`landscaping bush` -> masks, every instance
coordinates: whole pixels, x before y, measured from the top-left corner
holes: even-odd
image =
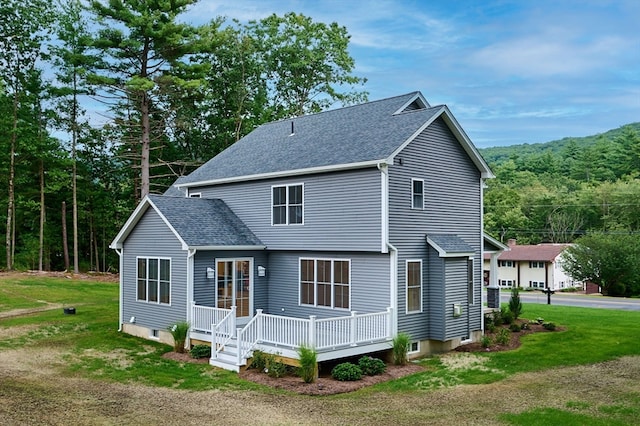
[[[519,295],[519,287],[514,287],[511,292],[511,296],[509,302],[509,311],[512,313],[514,320],[517,320],[522,312],[523,308]]]
[[[486,330],[490,332],[491,333],[495,333],[496,329],[496,327],[492,322],[485,325]]]
[[[303,345],[299,347],[298,352],[300,365],[297,371],[298,376],[302,378],[305,383],[310,383],[314,382],[316,378],[317,366],[317,352],[312,348],[307,347]]]
[[[271,354],[269,354],[259,350],[255,350],[252,357],[251,361],[250,368],[256,369],[262,372],[266,369],[268,364],[275,357]]]
[[[520,332],[522,330],[520,325],[514,322],[509,326],[509,330],[513,332]]]
[[[194,345],[191,349],[190,353],[191,357],[197,359],[206,358],[210,358],[211,356],[211,347],[207,345],[200,344],[198,345]]]
[[[496,337],[496,342],[499,344],[503,345],[507,345],[510,341],[511,337],[509,331],[505,328],[501,328],[499,332]]]
[[[492,342],[492,341],[491,337],[487,335],[483,335],[480,340],[481,346],[484,348],[486,348],[490,346]]]
[[[408,361],[407,356],[408,349],[410,341],[410,336],[406,333],[402,332],[394,337],[393,342],[393,347],[392,351],[393,355],[393,360],[395,365],[406,365]]]
[[[556,329],[556,324],[552,322],[545,322],[542,324],[545,329],[548,330],[552,331]]]
[[[361,380],[362,376],[362,371],[359,366],[349,362],[345,362],[337,365],[332,369],[331,374],[334,379],[341,381],[354,381]]]
[[[494,311],[493,314],[493,324],[497,327],[503,324],[504,322],[502,316],[502,312],[505,310],[502,307],[500,311]]]
[[[367,356],[364,356],[359,359],[358,365],[364,375],[373,376],[381,374],[385,372],[386,368],[386,364],[380,359]]]
[[[185,353],[185,344],[188,333],[190,327],[189,323],[185,321],[181,321],[169,327],[169,331],[170,331],[173,337],[174,343],[174,351],[178,353]]]
[[[528,322],[527,324],[526,322],[521,324],[521,330],[530,330],[530,326]]]
[[[500,315],[502,320],[503,324],[507,324],[509,325],[513,323],[515,318],[514,319],[514,314],[506,308],[502,306]]]
[[[269,360],[265,369],[266,374],[270,377],[275,378],[281,378],[287,374],[287,365],[275,359],[275,356],[272,356]]]

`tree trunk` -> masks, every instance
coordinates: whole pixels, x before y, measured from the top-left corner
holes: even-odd
[[[13,218],[15,217],[14,213],[15,205],[15,187],[14,183],[15,177],[15,157],[17,133],[17,122],[18,96],[17,91],[15,91],[13,101],[13,119],[10,149],[9,183],[8,194],[7,218],[6,233],[6,269],[9,271],[13,270],[14,250],[13,244],[15,236],[13,232],[14,223]]]
[[[77,98],[77,74],[74,73],[73,103],[72,110],[73,119],[72,140],[72,193],[73,201],[72,199],[73,243],[74,274],[79,274],[78,238],[78,216],[77,193],[77,157],[76,149],[78,134],[78,116],[77,107],[78,103]],[[68,271],[68,254],[65,264]],[[65,250],[67,247],[65,243]]]
[[[149,105],[149,98],[147,93],[142,92],[141,109],[142,138],[141,149],[141,199],[142,199],[149,194],[150,180],[150,172],[149,168],[150,158],[150,128]]]
[[[68,245],[67,229],[66,212],[66,202],[62,200],[62,207],[61,216],[62,228],[63,250],[64,263],[65,267],[65,271],[68,271],[70,267],[70,263]]]
[[[40,212],[39,235],[39,258],[38,269],[40,272],[43,271],[44,239],[45,212],[45,194],[44,171],[44,164],[42,160],[40,160],[39,165],[40,189]]]

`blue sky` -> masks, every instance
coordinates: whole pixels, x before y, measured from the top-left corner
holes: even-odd
[[[523,0],[519,1],[477,0],[372,0],[368,1],[232,0],[201,0],[181,18],[193,24],[202,24],[219,15],[244,21],[292,11],[304,14],[320,22],[335,22],[346,27],[351,36],[350,51],[356,62],[355,75],[369,79],[364,88],[373,100],[420,90],[432,105],[447,104],[477,147],[543,142],[570,136],[588,136],[640,120],[640,0],[607,1],[603,0]]]

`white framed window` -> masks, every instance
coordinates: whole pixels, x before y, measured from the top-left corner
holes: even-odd
[[[413,341],[409,343],[407,353],[410,354],[419,353],[420,351],[420,342],[418,341]]]
[[[540,261],[530,261],[529,264],[529,268],[544,268],[544,262]]]
[[[420,209],[420,210],[424,209],[424,179],[411,179],[412,195],[412,208],[415,209]]]
[[[304,224],[304,184],[292,184],[290,185],[272,186],[272,225],[279,225]]]
[[[467,298],[469,304],[475,304],[475,296],[474,273],[474,265],[473,258],[469,258],[467,264],[467,290],[468,296],[467,294],[468,300]]]
[[[406,313],[417,313],[422,312],[422,260],[418,259],[419,260],[406,260]]]
[[[515,262],[510,260],[500,260],[499,263],[499,267],[515,267]]]
[[[170,304],[171,282],[171,260],[166,258],[137,257],[137,300],[153,303],[164,304]]]
[[[499,285],[505,287],[513,287],[514,283],[514,281],[512,280],[500,280]]]
[[[537,288],[545,288],[545,284],[544,282],[536,281],[530,281],[530,287]]]
[[[340,309],[350,309],[350,285],[351,281],[350,272],[350,260],[344,259],[324,259],[300,258],[300,269],[299,304],[304,305]]]

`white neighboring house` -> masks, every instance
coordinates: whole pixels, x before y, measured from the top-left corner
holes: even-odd
[[[583,282],[575,281],[563,270],[561,254],[570,244],[555,244],[517,245],[516,240],[509,240],[508,244],[509,250],[501,253],[498,258],[498,283],[501,288],[517,286],[521,288],[544,289],[558,290],[575,287],[583,288]],[[485,281],[489,274],[489,257],[484,255],[484,268]]]

